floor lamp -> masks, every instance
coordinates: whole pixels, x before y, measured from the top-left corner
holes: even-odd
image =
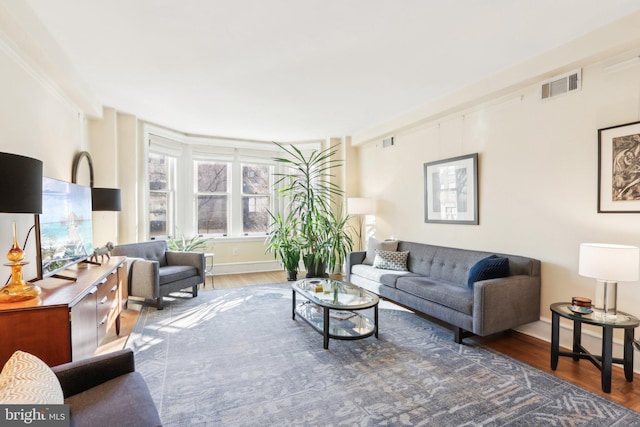
[[[42,177],[43,165],[42,161],[18,155],[6,153],[0,153],[0,182],[4,183],[0,192],[0,212],[38,214],[42,214]],[[13,226],[13,244],[6,257],[10,262],[3,265],[11,267],[12,273],[10,282],[0,290],[0,303],[9,303],[23,301],[37,297],[40,293],[40,288],[23,280],[22,267],[28,263],[23,261],[24,257],[24,252],[18,244],[16,226],[14,221]]]
[[[373,200],[369,198],[347,198],[347,213],[350,215],[358,215],[359,227],[357,233],[358,241],[359,245],[358,249],[362,251],[363,245],[363,226],[364,216],[373,213]]]
[[[594,310],[604,319],[615,319],[617,315],[617,281],[637,281],[640,277],[640,248],[632,246],[596,243],[584,243],[580,245],[579,264],[579,275],[596,279],[596,288]]]

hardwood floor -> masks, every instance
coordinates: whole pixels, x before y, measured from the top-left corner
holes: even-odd
[[[566,357],[561,357],[556,371],[550,370],[550,343],[516,332],[509,334],[498,334],[487,337],[474,338],[488,347],[559,378],[563,379],[636,411],[640,412],[640,375],[634,373],[634,381],[630,383],[625,380],[622,368],[614,365],[611,394],[602,392],[600,384],[600,371],[589,362],[585,360],[578,362]],[[212,289],[212,278],[214,288],[229,288],[270,283],[278,283],[286,281],[286,273],[282,271],[215,276],[207,278],[207,284],[201,289],[204,291]],[[115,331],[109,331],[98,351],[99,354],[108,352],[123,348],[136,320],[141,305],[135,304],[129,304],[129,308],[124,310],[121,321],[121,333],[119,337],[115,335]]]

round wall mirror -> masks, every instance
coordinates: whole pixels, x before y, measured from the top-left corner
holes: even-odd
[[[88,151],[82,151],[76,155],[73,163],[72,176],[72,182],[78,184],[88,186],[92,188],[94,183],[93,168],[92,159]]]

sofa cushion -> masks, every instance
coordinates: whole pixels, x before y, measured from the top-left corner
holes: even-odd
[[[188,278],[194,276],[198,276],[198,271],[195,267],[189,266],[173,266],[164,266],[159,268],[159,284],[162,285],[167,283],[171,283],[176,281]]]
[[[6,405],[11,404],[62,404],[64,400],[63,393],[59,380],[49,366],[37,357],[31,354],[17,350],[10,358],[4,366],[0,375],[0,404]]]
[[[112,425],[138,427],[143,426],[160,426],[161,422],[147,386],[142,376],[137,372],[132,372],[115,378],[85,391],[69,397],[63,402],[70,405],[70,412],[72,420],[72,425],[83,426],[107,426]]]
[[[367,265],[373,265],[375,258],[376,250],[396,251],[398,246],[398,241],[394,240],[390,240],[380,241],[374,238],[369,238],[367,246],[366,256],[363,263]]]
[[[497,278],[506,277],[510,275],[509,264],[509,259],[504,257],[499,257],[496,255],[491,255],[480,260],[473,265],[469,271],[467,284],[469,288],[472,288],[474,283],[478,281]]]
[[[408,271],[398,271],[378,269],[368,265],[360,264],[352,266],[351,273],[353,275],[359,276],[369,280],[379,282],[385,285],[395,287],[395,282],[396,278],[405,275],[412,274]]]
[[[473,308],[473,292],[467,288],[459,286],[455,284],[431,279],[423,276],[401,276],[396,281],[396,288],[415,296],[472,316]]]
[[[386,251],[378,249],[376,249],[376,253],[373,265],[374,268],[379,268],[388,270],[407,271],[407,260],[409,252]]]

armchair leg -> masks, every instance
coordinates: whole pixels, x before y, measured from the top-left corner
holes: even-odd
[[[192,288],[192,293],[193,297],[197,297],[198,295],[198,289],[199,285],[194,285]]]
[[[164,309],[163,305],[163,301],[162,297],[158,298],[157,298],[156,302],[156,306],[157,310],[162,310]]]

